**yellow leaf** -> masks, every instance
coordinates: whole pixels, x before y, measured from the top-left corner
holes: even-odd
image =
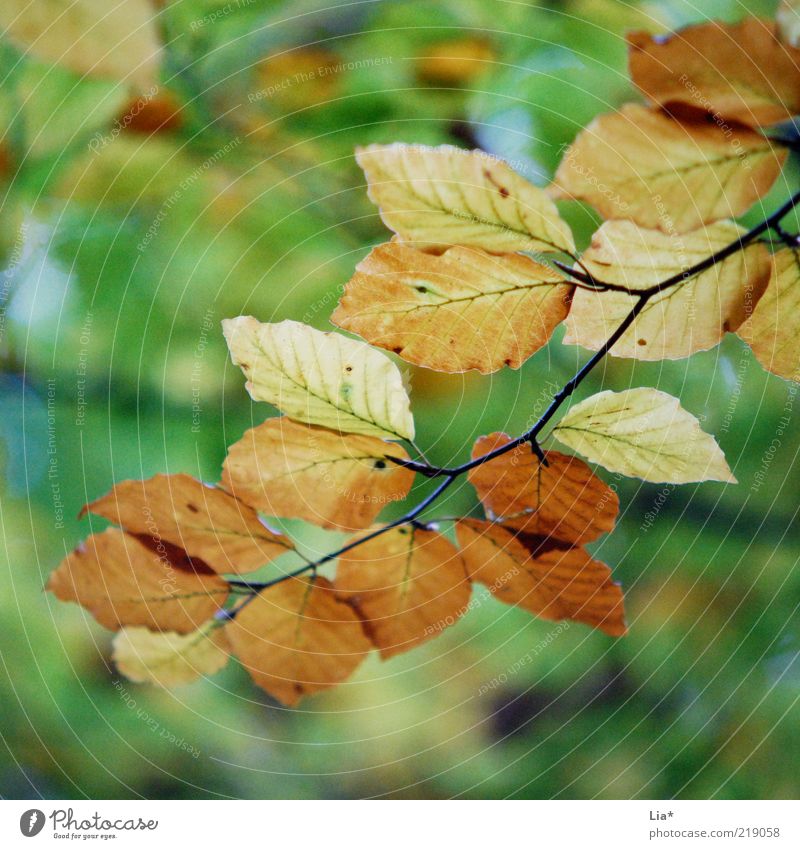
[[[627,630],[624,617],[623,595],[620,587],[611,580],[611,571],[605,564],[593,559],[583,548],[557,547],[534,535],[511,531],[502,525],[474,520],[461,520],[456,525],[457,536],[470,577],[475,581],[484,584],[497,599],[511,605],[518,606],[543,619],[577,621],[599,629],[612,636],[623,636]]]
[[[288,320],[276,324],[260,323],[253,317],[241,316],[223,321],[223,329],[234,364],[239,365],[248,379],[247,388],[253,400],[269,402],[295,420],[341,431],[396,439],[401,438],[414,439],[414,424],[405,387],[399,370],[389,358],[364,343],[337,334],[322,332],[301,323]]]
[[[166,687],[171,687],[192,682],[201,677],[212,675],[224,667],[229,660],[228,643],[222,628],[215,626],[206,626],[187,634],[171,632],[154,632],[145,628],[135,627],[122,628],[115,636],[113,642],[113,660],[119,671],[130,680],[139,683],[151,683]]]
[[[710,480],[736,482],[719,447],[712,436],[703,432],[697,419],[680,406],[678,399],[655,389],[637,388],[620,392],[604,391],[573,406],[554,429],[554,433],[561,442],[611,471],[653,482],[689,483]]]
[[[38,59],[63,66],[79,74],[130,82],[142,89],[155,83],[160,47],[155,20],[155,12],[146,0],[126,0],[109,4],[103,0],[4,0],[0,7],[0,27],[9,38]]]
[[[582,131],[565,154],[556,173],[553,190],[556,197],[585,200],[591,204],[607,219],[630,219],[643,226],[670,232],[692,230],[705,223],[741,215],[757,200],[765,195],[780,174],[788,152],[775,148],[763,135],[744,128],[724,129],[713,124],[680,122],[656,110],[629,103],[619,111],[598,117]]]
[[[295,547],[289,539],[267,528],[259,519],[255,510],[222,490],[210,487],[185,474],[159,475],[147,480],[132,480],[119,483],[105,496],[87,505],[84,510],[104,517],[131,533],[145,536],[157,543],[163,540],[182,548],[191,556],[201,559],[219,573],[242,573],[255,570]]]
[[[357,160],[367,176],[370,198],[380,209],[383,222],[405,241],[413,242],[417,247],[447,247],[453,245],[466,245],[497,253],[520,251],[573,251],[574,243],[569,228],[559,217],[555,206],[545,192],[518,175],[504,162],[481,151],[468,151],[446,145],[433,148],[420,145],[393,144],[388,146],[372,145],[357,150]]]
[[[350,677],[371,648],[359,618],[350,606],[336,599],[329,582],[321,577],[312,582],[308,580],[288,580],[263,591],[242,609],[225,628],[232,649],[257,685],[284,704],[293,706],[305,696],[335,686]]]
[[[357,547],[340,558],[335,581],[336,592],[355,606],[364,620],[365,628],[384,659],[409,650],[436,636],[466,612],[472,589],[464,571],[464,564],[456,548],[441,534],[408,526],[394,529]]]
[[[752,315],[739,329],[738,333],[749,344],[758,360],[765,369],[785,379],[800,382],[800,275],[800,249],[786,248],[774,253],[770,281],[765,293],[758,302]]]
[[[196,630],[199,625],[212,617],[223,604],[228,594],[228,584],[200,564],[184,560],[166,544],[148,546],[144,542],[117,529],[109,529],[100,534],[94,534],[66,557],[50,577],[47,588],[63,601],[73,601],[87,609],[102,626],[114,630],[126,626],[142,626],[156,630],[173,631],[183,634]]]
[[[272,418],[245,433],[242,439],[230,448],[223,467],[222,485],[237,497],[268,515],[290,518],[301,518],[326,528],[355,531],[368,527],[386,504],[404,499],[413,483],[414,473],[388,460],[388,456],[409,459],[402,446],[372,437],[352,434],[344,435],[325,429],[294,422],[287,417]]]
[[[762,244],[754,243],[690,280],[682,281],[651,298],[632,326],[611,349],[611,355],[646,360],[678,359],[716,346],[728,331],[734,331],[741,325],[765,290],[770,274],[769,254]],[[679,236],[671,236],[656,230],[643,229],[628,221],[608,221],[594,235],[591,245],[582,257],[582,264],[597,280],[639,291],[676,275],[736,240],[744,230],[731,222],[719,222],[706,228]],[[632,309],[638,298],[625,292],[610,291],[600,292],[577,288],[566,324],[565,344],[576,344],[595,351],[602,346]]]
[[[473,248],[453,247],[440,256],[422,252],[397,241],[376,247],[358,266],[331,320],[340,327],[359,334],[370,343],[393,351],[408,362],[445,372],[457,373],[475,369],[486,375],[507,365],[515,369],[547,342],[556,326],[566,317],[573,286],[564,283],[563,277],[549,268],[521,255],[495,256]]]
[[[487,70],[495,58],[495,53],[490,43],[481,38],[463,38],[452,40],[437,42],[423,48],[425,55],[420,56],[416,61],[417,76],[424,81],[440,85],[464,85],[471,82]]]
[[[800,3],[796,0],[781,0],[778,7],[776,14],[777,33],[781,41],[795,48],[800,47]]]
[[[644,31],[628,35],[630,72],[633,81],[651,101],[662,106],[673,107],[678,106],[719,116],[716,120],[728,127],[727,121],[753,126],[769,125],[788,119],[800,111],[800,53],[777,41],[774,23],[749,17],[734,26],[714,21],[690,27],[667,36],[652,36]]]
[[[529,445],[525,444],[505,454],[474,468],[468,474],[469,481],[476,489],[488,516],[493,520],[500,519],[505,526],[541,536],[547,536],[575,545],[586,543],[613,529],[620,504],[615,493],[593,473],[582,460],[556,451],[545,451],[547,466],[542,465]],[[511,438],[503,433],[494,433],[477,439],[472,454],[474,460],[508,443]]]

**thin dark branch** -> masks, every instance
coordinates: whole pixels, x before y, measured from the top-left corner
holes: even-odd
[[[237,608],[220,612],[219,619],[232,618],[260,592],[284,581],[311,572],[315,575],[317,568],[363,544],[393,529],[413,522],[447,490],[458,477],[527,443],[542,460],[544,456],[538,443],[538,436],[560,408],[631,326],[653,297],[669,288],[693,278],[742,250],[771,229],[784,241],[792,240],[793,247],[797,247],[797,237],[786,232],[780,224],[781,220],[800,203],[799,191],[766,219],[720,250],[694,265],[656,284],[641,290],[634,290],[597,280],[590,274],[556,262],[559,268],[591,288],[601,291],[622,291],[637,298],[630,311],[607,340],[561,389],[553,397],[547,408],[532,427],[526,432],[493,451],[455,467],[439,467],[386,455],[387,460],[431,478],[444,477],[438,487],[406,514],[349,543],[317,560],[270,581],[258,583],[234,580],[230,584],[239,591],[252,592]]]

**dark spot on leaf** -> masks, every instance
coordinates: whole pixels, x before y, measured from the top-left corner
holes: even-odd
[[[374,464],[374,468],[380,470],[385,469],[387,465],[386,461],[384,460],[376,460]]]
[[[511,366],[512,362],[511,358],[507,358],[504,360],[504,364],[507,366]]]
[[[345,371],[348,372],[352,372],[353,368],[352,366],[348,365],[345,367]]]
[[[417,285],[416,290],[421,293],[427,293],[428,289],[424,286],[418,286]]]
[[[402,348],[401,346],[397,346],[392,349],[395,354],[400,354],[402,350]]]
[[[641,346],[645,346],[647,344],[647,340],[642,338],[641,338],[637,340],[637,344]]]
[[[189,511],[196,514],[200,512],[198,508],[194,505],[191,503],[187,503],[186,506]]]

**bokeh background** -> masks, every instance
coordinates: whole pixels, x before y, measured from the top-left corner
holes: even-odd
[[[167,693],[120,680],[110,661],[110,636],[75,605],[62,604],[41,590],[49,573],[90,528],[77,511],[119,480],[181,471],[216,481],[226,447],[274,410],[249,402],[241,375],[228,362],[218,322],[244,312],[264,320],[299,319],[323,328],[356,262],[388,236],[367,197],[352,151],[359,143],[400,141],[480,147],[506,158],[535,183],[548,182],[564,145],[594,116],[637,96],[626,78],[623,33],[632,27],[661,31],[712,17],[728,20],[774,11],[775,2],[519,2],[484,0],[365,2],[178,0],[160,4],[159,29],[165,44],[158,89],[140,109],[130,88],[41,63],[0,40],[0,263],[0,481],[2,532],[0,583],[0,793],[5,797],[248,797],[786,798],[798,795],[800,666],[800,539],[797,532],[800,430],[796,399],[788,384],[765,373],[737,337],[684,362],[636,365],[611,359],[580,392],[647,384],[678,395],[718,438],[741,483],[666,488],[602,475],[618,487],[624,512],[616,531],[594,547],[625,586],[631,635],[616,641],[577,625],[563,630],[480,595],[470,614],[422,648],[384,664],[371,657],[351,683],[287,711],[269,700],[234,662],[217,677]],[[518,371],[485,377],[409,371],[420,443],[437,463],[466,457],[475,436],[495,430],[518,432],[587,353],[560,344],[561,333]],[[798,187],[794,163],[779,186],[744,221],[754,222]],[[590,209],[569,203],[562,208],[584,245],[596,221]],[[475,496],[463,482],[432,516],[475,510]],[[310,550],[326,550],[338,538],[285,522]]]

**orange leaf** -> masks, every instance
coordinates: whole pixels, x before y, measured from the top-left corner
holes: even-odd
[[[287,580],[263,591],[243,608],[225,628],[232,648],[257,685],[284,704],[293,706],[305,696],[332,687],[345,680],[354,672],[371,648],[358,616],[349,605],[336,599],[329,582],[321,577],[313,581],[298,579]]]
[[[651,101],[662,106],[679,105],[750,126],[763,126],[789,119],[800,111],[800,51],[779,42],[774,23],[750,17],[734,25],[712,22],[690,27],[667,36],[653,36],[642,31],[628,35],[630,74],[634,82]]]
[[[475,369],[485,374],[499,370],[505,365],[517,368],[548,341],[555,327],[566,317],[573,287],[559,274],[529,258],[516,254],[497,256],[466,247],[454,247],[438,257],[395,241],[377,247],[358,266],[331,321],[340,327],[357,333],[372,344],[392,351],[411,363],[454,374]]]
[[[74,601],[90,611],[100,624],[112,630],[125,626],[139,626],[185,634],[197,629],[198,625],[212,617],[223,604],[228,592],[228,584],[218,576],[206,574],[201,568],[192,569],[188,562],[174,557],[171,547],[163,545],[151,547],[118,529],[114,528],[91,536],[63,560],[50,577],[47,588],[63,601]]]
[[[611,570],[604,564],[595,560],[582,548],[559,548],[537,536],[523,533],[515,534],[501,525],[477,520],[462,520],[457,523],[457,535],[470,578],[488,587],[494,596],[505,603],[518,606],[543,619],[577,621],[599,629],[612,636],[623,636],[627,630],[624,618],[623,595],[620,587],[611,580]]]
[[[238,574],[255,570],[293,548],[291,541],[267,528],[259,519],[255,510],[220,489],[206,486],[188,475],[157,475],[145,481],[132,480],[119,483],[106,495],[83,508],[104,517],[132,533],[145,535],[156,541],[165,540],[186,550],[190,556],[201,558],[217,572]]]
[[[755,201],[765,195],[780,174],[788,152],[777,148],[761,134],[744,128],[722,128],[713,124],[680,122],[659,111],[629,103],[619,111],[599,116],[579,134],[564,156],[555,177],[553,191],[556,197],[583,200],[591,204],[607,219],[629,219],[647,228],[658,228],[668,233],[689,231],[702,224],[743,214]]]
[[[466,611],[472,588],[466,577],[462,560],[456,548],[443,536],[435,532],[407,526],[394,529],[352,550],[340,558],[335,581],[336,592],[355,606],[365,621],[365,628],[384,659],[408,650],[435,636],[458,619]]]
[[[268,515],[303,519],[326,528],[354,531],[368,527],[385,505],[405,498],[413,482],[414,473],[387,460],[387,456],[408,459],[408,453],[400,446],[371,436],[339,433],[281,418],[272,418],[245,433],[242,439],[231,447],[223,467],[222,485],[243,501]]]
[[[549,466],[542,465],[526,444],[485,464],[476,467],[469,472],[468,478],[475,487],[488,515],[493,519],[501,518],[504,525],[531,533],[554,538],[575,545],[587,543],[612,530],[619,510],[618,496],[578,458],[555,451],[544,452]],[[502,432],[478,438],[471,456],[477,458],[508,443],[511,438]]]

